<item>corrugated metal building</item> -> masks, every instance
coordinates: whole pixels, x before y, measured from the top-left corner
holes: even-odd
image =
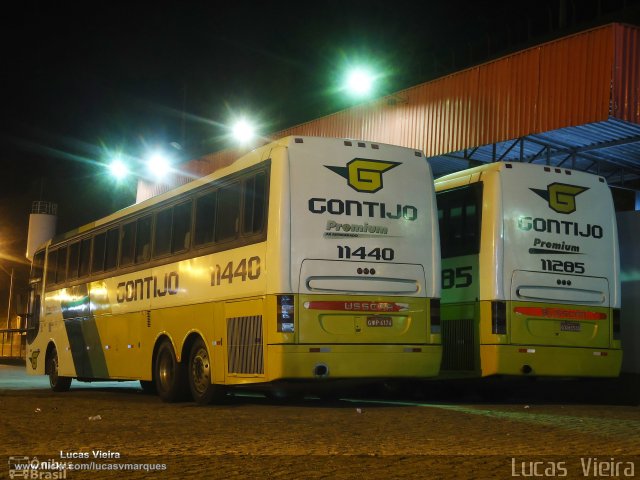
[[[401,145],[423,150],[427,155],[436,176],[465,168],[481,162],[508,160],[562,165],[603,175],[613,184],[624,185],[640,178],[640,28],[621,24],[609,24],[527,49],[484,64],[467,69],[328,116],[286,129],[273,135],[272,139],[290,135],[334,136]],[[187,163],[184,168],[189,175],[201,176],[229,164],[245,152],[240,150],[224,150]],[[139,190],[139,198],[149,196]]]

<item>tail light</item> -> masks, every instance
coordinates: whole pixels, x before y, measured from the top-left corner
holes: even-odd
[[[621,309],[613,309],[612,331],[613,335],[613,340],[621,340]]]
[[[294,297],[291,295],[277,295],[277,332],[290,333],[294,332]]]
[[[430,299],[430,310],[431,334],[439,334],[441,331],[440,301],[441,299]]]
[[[506,303],[499,301],[493,301],[491,306],[492,310],[492,334],[507,334],[506,317]]]

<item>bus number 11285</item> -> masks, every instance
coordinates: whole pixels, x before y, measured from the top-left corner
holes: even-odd
[[[578,262],[555,260],[545,259],[541,259],[543,271],[550,271],[555,272],[566,273],[585,274],[585,266],[583,262]]]

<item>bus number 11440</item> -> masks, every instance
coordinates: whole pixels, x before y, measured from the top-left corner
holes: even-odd
[[[260,265],[260,258],[255,256],[248,259],[242,259],[236,266],[232,260],[225,266],[216,265],[211,273],[211,286],[219,286],[224,282],[231,284],[234,278],[241,280],[239,281],[255,280],[260,277],[261,270]]]
[[[367,259],[371,259],[389,261],[393,261],[395,256],[394,250],[390,248],[381,248],[377,247],[367,251],[364,246],[353,249],[348,246],[337,246],[339,259],[345,259],[358,258],[363,260]]]

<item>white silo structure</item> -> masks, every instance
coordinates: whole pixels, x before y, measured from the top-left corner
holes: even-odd
[[[36,250],[39,247],[55,235],[57,219],[57,204],[45,201],[33,201],[29,222],[26,257],[31,261]]]

